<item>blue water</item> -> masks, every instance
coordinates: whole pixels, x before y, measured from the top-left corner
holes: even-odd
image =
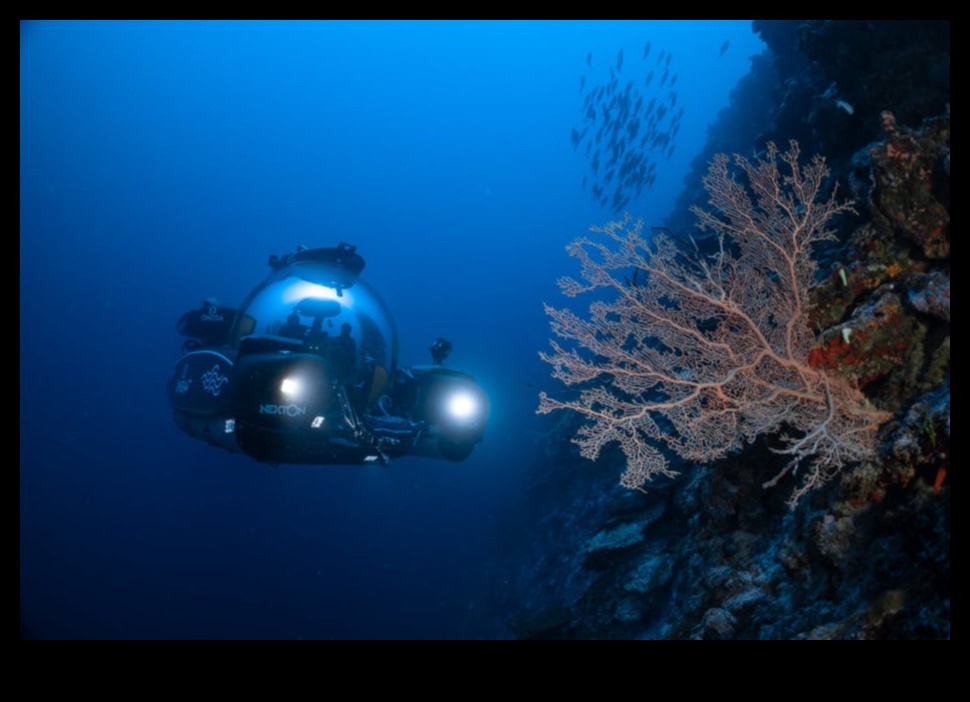
[[[514,606],[515,593],[497,593],[496,573],[514,569],[515,514],[545,424],[534,415],[537,390],[554,385],[537,352],[548,347],[549,327],[541,303],[565,304],[554,281],[577,271],[564,246],[613,216],[580,187],[590,163],[569,141],[582,116],[581,80],[602,85],[624,49],[623,75],[635,75],[661,51],[671,52],[683,118],[672,157],[660,163],[656,183],[625,209],[656,224],[666,217],[714,117],[762,45],[746,22],[29,22],[20,24],[20,611],[22,636],[51,638],[500,638],[509,635],[496,600]],[[427,346],[440,335],[455,344],[448,364],[472,373],[488,391],[493,411],[484,443],[461,465],[406,457],[387,467],[268,467],[190,439],[175,428],[163,386],[181,346],[174,321],[209,295],[236,305],[265,274],[268,254],[345,242],[355,244],[368,263],[363,275],[387,299],[397,322],[402,363],[427,363]],[[647,40],[653,55],[640,61]]]

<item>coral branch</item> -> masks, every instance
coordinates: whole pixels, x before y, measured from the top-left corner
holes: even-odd
[[[716,244],[703,256],[696,241],[688,247],[664,233],[645,239],[642,222],[630,218],[591,229],[599,238],[579,238],[566,249],[580,262],[582,280],[560,279],[561,290],[569,297],[601,290],[585,319],[570,311],[546,306],[556,336],[569,342],[539,355],[553,366],[553,376],[568,385],[582,385],[575,400],[561,400],[542,393],[538,413],[569,409],[589,419],[574,438],[583,456],[595,460],[605,445],[617,441],[628,462],[620,483],[639,490],[656,475],[674,475],[661,446],[692,463],[718,459],[762,434],[788,428],[781,451],[792,459],[785,473],[806,469],[790,500],[791,507],[808,491],[821,485],[846,463],[867,458],[874,452],[875,426],[885,417],[869,409],[857,389],[808,365],[809,346],[814,337],[808,325],[809,293],[815,274],[811,245],[833,237],[828,225],[833,217],[853,207],[832,197],[817,201],[829,170],[820,156],[801,166],[797,143],[783,154],[771,143],[763,156],[751,161],[736,155],[732,164],[725,155],[716,156],[704,181],[713,210],[694,209],[700,228],[714,233]]]

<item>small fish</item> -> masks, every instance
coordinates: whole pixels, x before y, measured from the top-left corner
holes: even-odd
[[[726,52],[730,45],[730,40],[725,40],[721,45],[719,53],[718,58],[722,57]]]
[[[836,100],[835,104],[837,108],[842,110],[846,112],[847,114],[852,115],[854,114],[854,107],[849,103],[843,100]]]

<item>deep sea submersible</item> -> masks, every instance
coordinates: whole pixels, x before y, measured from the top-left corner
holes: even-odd
[[[442,365],[451,344],[440,338],[431,346],[432,364],[397,367],[397,329],[382,298],[359,276],[366,263],[353,246],[343,243],[334,248],[299,248],[295,253],[270,257],[271,274],[256,286],[238,310],[208,299],[200,308],[184,313],[176,327],[186,340],[166,386],[177,426],[189,436],[269,464],[383,464],[398,456],[415,455],[458,461],[466,459],[483,437],[488,413],[487,396],[471,375]]]

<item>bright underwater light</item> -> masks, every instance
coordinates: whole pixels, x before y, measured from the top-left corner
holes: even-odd
[[[462,421],[466,421],[475,417],[479,410],[479,404],[476,399],[471,393],[465,392],[457,392],[448,399],[447,406],[447,410],[450,416],[454,419]]]
[[[286,377],[281,380],[280,391],[286,396],[290,397],[300,394],[303,385],[299,379],[292,377]]]

